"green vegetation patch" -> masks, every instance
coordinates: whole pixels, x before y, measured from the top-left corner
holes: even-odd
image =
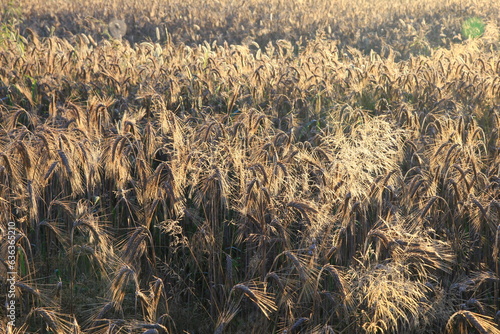
[[[462,36],[468,39],[481,37],[484,33],[486,25],[482,19],[477,17],[472,17],[468,19],[462,24]]]

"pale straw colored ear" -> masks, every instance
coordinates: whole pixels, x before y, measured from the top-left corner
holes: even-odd
[[[114,19],[109,22],[108,27],[109,32],[111,36],[115,39],[121,40],[124,35],[126,34],[127,30],[127,26],[124,20]]]

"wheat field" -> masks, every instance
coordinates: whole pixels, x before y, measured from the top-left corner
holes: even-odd
[[[500,7],[494,0],[379,0],[370,2],[359,0],[182,0],[120,0],[113,3],[101,0],[3,0],[0,9],[0,317],[0,333],[284,333],[500,333],[500,29]],[[15,303],[15,322],[10,322],[9,302]]]

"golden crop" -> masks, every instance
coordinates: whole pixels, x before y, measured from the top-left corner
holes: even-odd
[[[208,1],[35,1],[21,0],[2,3],[0,40],[0,297],[9,301],[9,230],[15,222],[16,328],[0,325],[0,333],[462,333],[499,333],[500,165],[500,95],[499,10],[494,1],[386,1],[230,0]],[[481,36],[472,40],[462,35],[462,25],[469,16],[485,26]],[[8,308],[1,308],[0,315],[7,320]]]

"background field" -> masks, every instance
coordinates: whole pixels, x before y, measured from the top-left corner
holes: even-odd
[[[2,1],[0,20],[0,299],[7,300],[7,222],[17,222],[16,328],[0,327],[2,333],[499,333],[500,169],[500,6],[494,1],[360,1],[322,0],[118,1]],[[108,23],[124,20],[128,31],[120,40]],[[2,305],[0,319],[4,319],[7,311]]]

